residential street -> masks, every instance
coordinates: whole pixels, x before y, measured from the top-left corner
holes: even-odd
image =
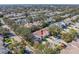
[[[12,33],[16,36],[12,37],[18,42],[22,42],[20,41],[24,39],[20,36],[16,35],[14,31],[12,30],[11,29],[6,23],[5,25],[5,22],[3,20],[2,18],[1,20],[4,25],[1,27],[9,29],[11,33]],[[26,42],[29,49],[34,53],[35,53],[34,50],[36,50],[27,43],[29,42]]]

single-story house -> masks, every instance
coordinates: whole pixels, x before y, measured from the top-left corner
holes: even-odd
[[[60,23],[59,21],[59,26],[61,26],[63,28],[67,28],[67,26],[62,20]]]
[[[0,40],[3,40],[3,36],[4,35],[0,34]]]
[[[20,24],[18,25],[23,24],[29,23],[29,20],[27,19],[17,19],[16,22],[15,20],[16,24]]]
[[[10,51],[7,47],[6,49],[3,44],[4,44],[3,39],[3,35],[0,34],[0,54],[6,54]]]
[[[34,25],[31,23],[27,23],[23,25],[25,26],[23,27],[28,28],[30,28]]]
[[[64,29],[67,28],[67,24],[63,21],[60,22],[58,22],[50,25],[55,25],[59,27]]]
[[[43,28],[45,29],[42,29],[32,33],[35,41],[42,41],[42,39],[49,35],[49,33],[48,28]]]
[[[0,54],[8,54],[8,53],[10,50],[9,49],[2,46],[0,46]]]
[[[68,25],[72,24],[71,18],[68,18],[64,20],[64,22],[67,26]]]

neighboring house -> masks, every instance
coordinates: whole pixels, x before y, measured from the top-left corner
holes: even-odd
[[[34,24],[32,25],[37,26],[42,25],[40,21],[37,21],[32,23]]]
[[[79,20],[78,18],[78,22],[79,24]]]
[[[3,46],[3,37],[0,37],[0,46]]]
[[[32,51],[27,45],[26,48],[24,50],[24,54],[31,54],[32,52]]]
[[[74,20],[78,18],[79,16],[79,15],[76,15],[74,16],[70,19]]]
[[[67,28],[67,25],[62,21],[60,22],[59,22],[58,26],[62,27],[63,29]]]
[[[9,13],[4,15],[4,17],[8,17],[6,18],[11,17],[15,17],[24,16],[24,13],[18,13],[12,12],[14,13]]]
[[[7,47],[6,49],[3,44],[4,44],[3,39],[3,35],[0,34],[0,54],[8,54],[9,50],[10,51]]]
[[[68,25],[72,24],[71,18],[68,18],[64,20],[64,22],[67,26]]]
[[[9,17],[10,21],[11,20],[23,19],[27,17],[25,16],[16,16],[14,17]]]
[[[0,46],[0,54],[8,54],[8,53],[10,50],[9,49],[4,47],[5,46]]]
[[[23,26],[26,28],[30,28],[34,25],[31,23],[27,23]]]
[[[58,22],[50,25],[55,25],[59,27],[59,28],[63,28],[63,29],[67,28],[67,26],[65,22],[61,21],[62,22]]]
[[[17,19],[16,22],[15,20],[16,24],[20,24],[18,25],[23,24],[29,23],[28,19]]]
[[[40,26],[43,24],[39,21],[35,21],[37,22],[29,23],[29,22],[24,25],[24,27],[31,28],[34,26],[37,26],[35,27]]]
[[[48,28],[43,28],[45,29],[42,29],[32,33],[34,37],[34,40],[37,41],[42,41],[43,38],[49,35],[49,33]]]
[[[0,34],[0,40],[3,40],[3,36],[4,35]]]
[[[76,29],[77,27],[79,30],[79,23],[75,23],[74,25]]]
[[[9,18],[7,17],[12,17],[16,14],[13,13],[11,14],[5,14],[4,17]]]
[[[65,18],[69,16],[70,16],[70,14],[66,14],[60,17],[65,17]]]
[[[46,18],[48,19],[44,22],[49,23],[50,23],[50,24],[55,22],[55,18],[54,20],[51,16],[50,18]]]

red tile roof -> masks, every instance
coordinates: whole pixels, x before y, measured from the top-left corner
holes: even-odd
[[[35,32],[33,32],[33,35],[39,36],[39,37],[43,36],[44,37],[49,34],[48,29],[46,28],[39,30]]]

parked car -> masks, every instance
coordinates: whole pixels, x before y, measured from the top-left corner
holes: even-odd
[[[32,52],[28,50],[24,50],[24,54],[31,54]]]

